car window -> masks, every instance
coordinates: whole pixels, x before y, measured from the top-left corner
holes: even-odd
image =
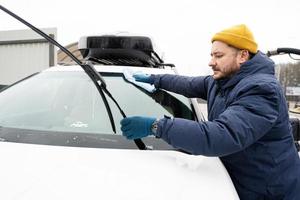
[[[150,93],[128,82],[123,78],[122,74],[112,73],[105,73],[101,75],[103,75],[107,83],[107,87],[119,104],[127,116],[132,116],[136,115],[143,116],[150,116],[160,118],[165,115],[173,117],[179,117],[184,118],[193,119],[193,114],[190,108],[188,99],[177,94],[160,90],[154,93]],[[114,116],[115,120],[118,122],[123,118],[116,106],[112,101],[113,100],[108,99],[110,103]],[[117,124],[117,129],[120,130],[120,123]]]
[[[56,137],[51,139],[54,144],[63,145],[69,140],[66,136],[67,133],[72,133],[72,137],[103,135],[109,135],[116,136],[113,132],[106,108],[100,95],[96,88],[88,76],[83,71],[69,71],[63,72],[50,71],[40,73],[6,89],[0,93],[0,105],[4,105],[0,111],[0,126],[4,128],[14,128],[10,130],[22,129],[27,131],[26,141],[31,139],[29,136],[36,135],[41,141],[40,133],[53,132],[63,138]],[[145,91],[126,81],[123,77],[122,73],[102,73],[108,87],[107,88],[118,102],[127,116],[140,115],[145,116],[162,117],[165,115],[193,119],[193,115],[187,98],[161,90],[152,94]],[[121,134],[119,121],[123,118],[118,109],[111,99],[107,97],[110,107],[112,111],[117,132],[117,136]],[[13,137],[22,137],[19,132]],[[8,134],[5,139],[2,134],[2,139],[7,140]],[[13,135],[9,130],[10,134],[10,140]],[[60,140],[65,140],[62,144]]]
[[[92,123],[96,119],[93,115],[96,110],[95,106],[99,105],[101,102],[99,98],[95,98],[97,94],[93,85],[86,75],[84,73],[70,72],[50,72],[39,74],[3,91],[0,96],[0,102],[2,105],[6,105],[0,112],[0,125],[6,127],[20,128],[38,130],[72,131],[79,131],[84,128],[88,131],[99,131],[99,126],[102,125],[101,129],[106,130],[110,129],[110,124],[104,123],[97,124],[98,129],[94,127]],[[97,109],[101,113],[103,118],[107,117],[103,106],[98,106]],[[85,112],[81,111],[85,109]]]
[[[0,125],[6,127],[46,130],[87,132],[100,133],[112,133],[112,129],[109,120],[106,109],[99,93],[89,78],[83,72],[46,72],[38,75],[2,92],[0,99],[1,105],[5,105],[0,112]],[[165,115],[190,118],[192,117],[192,113],[186,104],[175,98],[175,94],[170,94],[164,91],[160,91],[154,94],[150,94],[125,81],[121,74],[108,73],[103,75],[107,83],[107,87],[123,109],[127,116],[138,115],[161,117]],[[119,121],[123,118],[113,102],[107,97],[112,110],[118,134],[120,131]]]

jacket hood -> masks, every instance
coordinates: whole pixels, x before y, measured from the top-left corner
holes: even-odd
[[[232,77],[216,81],[218,86],[221,88],[219,89],[225,89],[232,86],[236,84],[242,79],[248,76],[255,74],[268,74],[273,75],[275,74],[274,63],[271,59],[261,52],[259,50],[258,53],[251,59],[242,64],[239,71],[234,75]]]

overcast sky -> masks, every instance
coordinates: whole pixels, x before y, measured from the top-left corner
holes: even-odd
[[[123,32],[128,32],[135,35],[143,35],[151,37],[154,41],[156,49],[166,62],[174,63],[177,67],[179,72],[190,75],[199,75],[211,73],[208,63],[210,58],[211,38],[214,33],[233,25],[244,23],[252,30],[257,41],[260,50],[264,51],[280,47],[291,47],[300,48],[300,0],[265,0],[255,1],[233,0],[164,0],[85,0],[81,1],[59,0],[1,0],[1,5],[7,8],[39,28],[57,27],[58,33],[57,41],[64,45],[77,41],[83,35],[96,35]],[[26,29],[26,27],[0,10],[0,30]]]

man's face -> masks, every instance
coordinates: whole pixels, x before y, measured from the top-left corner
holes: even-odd
[[[240,70],[240,66],[243,61],[241,58],[241,55],[240,50],[234,48],[222,42],[218,41],[214,41],[212,44],[211,55],[211,59],[208,65],[212,68],[213,72],[213,77],[215,80],[230,77]]]

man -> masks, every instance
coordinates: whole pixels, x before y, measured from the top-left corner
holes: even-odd
[[[237,25],[217,33],[212,37],[211,60],[209,64],[213,71],[213,75],[204,77],[188,77],[173,75],[136,75],[135,80],[152,84],[157,88],[161,88],[181,94],[187,97],[199,97],[207,100],[208,112],[208,122],[198,122],[182,119],[165,117],[159,120],[149,117],[128,117],[121,121],[123,135],[129,139],[141,138],[152,134],[164,140],[175,147],[196,155],[219,156],[224,165],[228,171],[241,199],[300,199],[300,160],[293,142],[286,101],[281,88],[274,75],[274,63],[257,49],[257,45],[251,32],[245,25]]]

